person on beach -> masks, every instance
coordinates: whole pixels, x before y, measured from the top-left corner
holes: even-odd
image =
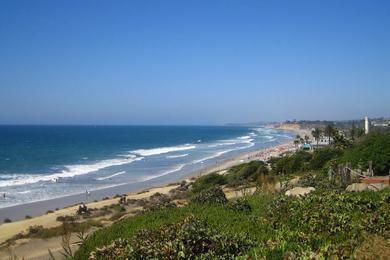
[[[80,215],[88,213],[88,209],[86,205],[82,202],[79,206],[79,208],[77,212],[78,215]]]

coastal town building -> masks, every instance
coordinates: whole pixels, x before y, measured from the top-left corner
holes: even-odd
[[[366,115],[365,120],[365,134],[368,134],[370,130],[370,121],[368,117]]]

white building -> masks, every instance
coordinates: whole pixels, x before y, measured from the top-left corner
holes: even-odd
[[[365,134],[368,134],[370,130],[370,122],[368,117],[366,115],[365,120]]]

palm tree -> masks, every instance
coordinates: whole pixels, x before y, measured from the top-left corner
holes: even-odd
[[[305,143],[308,143],[309,139],[310,139],[308,135],[305,135],[304,137]]]
[[[297,149],[299,142],[298,138],[297,140],[296,138],[294,141],[295,148]]]
[[[333,137],[333,146],[336,148],[340,149],[344,149],[350,146],[351,145],[351,141],[350,141],[343,136],[339,134],[335,134]]]
[[[296,145],[300,143],[302,143],[302,138],[299,134],[297,135],[296,136],[294,141],[294,145],[295,143]]]
[[[333,126],[329,124],[329,125],[326,126],[324,130],[325,137],[326,136],[328,136],[328,142],[330,145],[330,140],[332,136],[333,138],[334,134],[335,136],[336,130]]]
[[[316,140],[317,144],[317,145],[316,145],[318,149],[318,144],[321,136],[321,130],[319,128],[315,128],[311,133],[315,140]]]

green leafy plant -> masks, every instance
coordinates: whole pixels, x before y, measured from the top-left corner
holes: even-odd
[[[199,204],[226,204],[228,201],[225,194],[224,193],[220,187],[215,187],[208,190],[200,192],[200,193],[193,196],[191,200],[191,202]]]
[[[244,255],[249,249],[255,245],[253,241],[244,236],[237,235],[233,236],[223,234],[209,227],[206,222],[190,216],[183,221],[174,225],[168,225],[156,230],[141,230],[135,235],[133,239],[120,239],[113,241],[110,245],[97,249],[91,253],[89,259],[180,259],[234,259],[235,257]]]
[[[240,198],[229,202],[227,206],[231,209],[235,211],[237,211],[249,213],[252,211],[252,208],[248,200]]]
[[[222,175],[220,175],[216,173],[210,173],[210,174],[203,176],[199,177],[193,184],[192,187],[192,191],[193,193],[197,193],[207,190],[216,186],[218,186],[226,184],[226,178]]]

